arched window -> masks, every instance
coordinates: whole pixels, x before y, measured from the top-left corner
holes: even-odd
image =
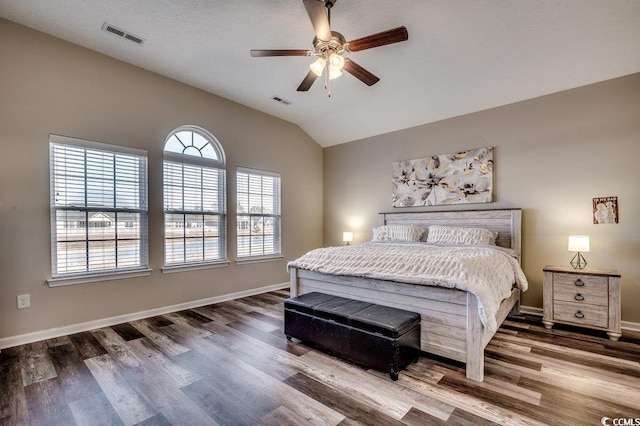
[[[163,181],[165,228],[165,267],[226,262],[226,209],[225,158],[223,149],[215,137],[204,129],[194,126],[182,126],[172,131],[166,139],[164,148]]]

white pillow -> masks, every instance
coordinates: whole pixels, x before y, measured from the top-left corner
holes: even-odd
[[[483,228],[431,225],[429,228],[427,239],[427,243],[440,244],[488,244],[495,245],[495,240],[497,236],[497,232],[493,232]]]
[[[373,229],[373,237],[372,241],[400,241],[404,242],[409,241],[419,241],[425,230],[419,226],[411,225],[391,224],[393,225],[386,225]]]

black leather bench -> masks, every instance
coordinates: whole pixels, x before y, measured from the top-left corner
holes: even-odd
[[[287,339],[296,338],[312,346],[362,365],[390,373],[391,380],[397,380],[399,371],[418,359],[420,352],[420,315],[413,312],[316,292],[313,292],[285,300],[284,330]]]

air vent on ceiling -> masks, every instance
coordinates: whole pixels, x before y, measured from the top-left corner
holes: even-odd
[[[272,99],[285,105],[290,105],[291,102],[289,101],[284,99],[277,96],[273,96]]]
[[[133,42],[137,44],[143,44],[144,39],[134,35],[121,29],[114,26],[105,22],[104,23],[101,29],[128,40]]]

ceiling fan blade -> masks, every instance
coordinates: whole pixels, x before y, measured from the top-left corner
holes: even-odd
[[[351,74],[369,86],[376,84],[380,79],[376,76],[364,68],[353,61],[347,58],[345,58],[344,68],[343,69]]]
[[[325,11],[324,1],[319,0],[303,0],[305,8],[310,19],[316,36],[319,40],[326,41],[330,41],[332,36],[330,28],[329,20]]]
[[[406,27],[403,26],[360,38],[349,42],[347,49],[352,52],[354,52],[399,42],[408,40],[408,32]]]
[[[252,57],[263,57],[286,56],[309,56],[312,52],[302,49],[284,49],[282,50],[251,50],[250,53]]]
[[[313,71],[309,71],[297,89],[297,91],[308,91],[318,77]]]

